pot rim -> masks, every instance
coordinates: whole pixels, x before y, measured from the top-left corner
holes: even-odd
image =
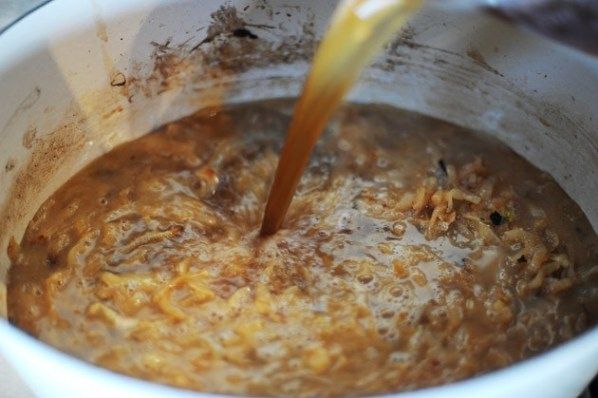
[[[93,379],[115,391],[126,391],[129,396],[159,397],[163,396],[192,397],[238,397],[230,395],[189,390],[166,385],[121,374],[95,365],[63,352],[31,336],[10,324],[6,319],[0,319],[0,348],[8,357],[38,355],[44,360],[65,368],[69,372],[78,373],[85,380]],[[532,373],[549,375],[554,367],[566,367],[568,362],[572,362],[580,356],[592,356],[590,347],[598,348],[598,326],[594,326],[580,335],[538,355],[516,362],[509,366],[487,373],[451,383],[410,391],[381,394],[376,397],[419,398],[450,397],[459,397],[474,391],[495,391],[487,396],[502,396],[497,387],[503,386],[509,390],[513,385],[503,384],[508,381],[515,382],[522,378],[518,376]]]

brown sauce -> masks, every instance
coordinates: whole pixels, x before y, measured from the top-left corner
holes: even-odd
[[[285,228],[265,239],[259,236],[261,217],[291,109],[290,101],[245,104],[220,110],[207,109],[112,150],[79,172],[43,204],[29,225],[21,243],[11,243],[8,299],[9,321],[43,341],[80,358],[121,373],[185,388],[230,394],[304,397],[351,396],[406,390],[451,382],[496,369],[543,351],[597,324],[598,238],[581,211],[550,176],[538,170],[495,139],[430,118],[379,105],[346,105],[316,146],[285,220]]]

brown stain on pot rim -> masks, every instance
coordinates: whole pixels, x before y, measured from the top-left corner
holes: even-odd
[[[204,37],[200,39],[190,38],[181,43],[173,43],[170,38],[163,43],[152,42],[151,67],[149,72],[141,72],[147,69],[145,64],[137,63],[132,65],[132,71],[126,78],[127,96],[132,100],[138,95],[149,97],[162,94],[166,91],[198,85],[210,80],[230,80],[239,74],[255,68],[265,67],[276,64],[289,64],[299,60],[306,61],[312,57],[317,43],[310,20],[303,24],[301,35],[287,35],[279,41],[262,40],[262,33],[274,28],[268,25],[252,23],[246,19],[242,12],[231,6],[223,6],[211,15],[211,22]]]
[[[466,53],[469,58],[473,60],[479,65],[483,67],[486,70],[502,77],[503,75],[494,68],[489,65],[479,50],[475,48],[469,48]]]
[[[27,130],[23,136],[22,140],[22,144],[24,148],[28,149],[32,148],[36,139],[37,133],[37,128],[34,126],[30,126]]]
[[[8,173],[12,171],[16,166],[16,160],[13,158],[9,158],[6,163],[4,168],[6,173]]]
[[[72,156],[75,156],[84,144],[84,136],[76,123],[72,123],[63,126],[53,131],[42,138],[37,138],[31,152],[29,159],[18,171],[13,183],[9,189],[5,206],[0,212],[0,231],[3,231],[2,242],[4,247],[5,242],[11,235],[11,225],[24,216],[31,203],[47,184],[49,180],[64,162]],[[10,170],[14,168],[14,159],[11,163]],[[6,169],[10,168],[7,163]]]

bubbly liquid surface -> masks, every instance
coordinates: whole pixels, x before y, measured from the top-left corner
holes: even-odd
[[[265,210],[261,233],[265,235],[275,233],[281,226],[303,171],[309,160],[312,149],[333,112],[371,59],[387,40],[397,31],[411,13],[418,8],[422,0],[344,0],[336,10],[330,26],[317,51],[300,98],[295,108]]]
[[[286,227],[271,237],[260,238],[261,215],[291,110],[291,102],[252,103],[224,110],[207,109],[111,151],[78,173],[43,204],[29,225],[20,245],[12,243],[8,301],[10,321],[43,341],[83,359],[129,375],[196,390],[236,394],[299,397],[360,396],[442,384],[499,368],[565,341],[596,323],[598,238],[577,206],[556,183],[496,140],[425,117],[378,105],[345,106],[318,144],[287,215]]]

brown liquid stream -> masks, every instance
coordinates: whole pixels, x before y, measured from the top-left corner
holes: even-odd
[[[342,3],[335,12],[329,29],[318,49],[301,96],[296,106],[288,131],[286,140],[282,150],[264,214],[261,231],[262,236],[275,233],[281,226],[292,199],[298,183],[314,146],[330,117],[359,75],[380,48],[398,29],[412,12],[418,9],[422,0],[349,0]]]

